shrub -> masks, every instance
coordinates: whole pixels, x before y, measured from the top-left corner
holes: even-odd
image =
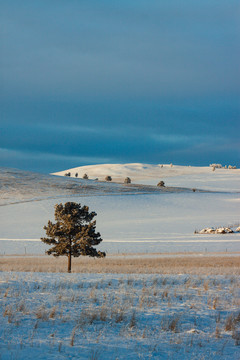
[[[128,177],[126,177],[124,181],[125,184],[127,184],[131,183],[131,179]]]
[[[83,175],[83,179],[87,179],[85,180],[89,179],[88,175],[86,173]]]
[[[157,185],[159,187],[164,187],[165,185],[164,181],[160,181]]]
[[[105,181],[112,181],[112,177],[110,176],[106,176],[105,179]]]

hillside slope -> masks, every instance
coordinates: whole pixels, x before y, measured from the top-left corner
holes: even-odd
[[[211,167],[205,167],[183,166],[164,164],[155,165],[136,163],[131,164],[106,164],[77,167],[54,173],[54,175],[63,176],[70,171],[71,177],[75,177],[76,172],[80,178],[86,173],[91,180],[97,178],[100,180],[104,180],[106,175],[110,175],[114,182],[118,182],[123,183],[126,177],[130,177],[133,183],[137,184],[156,185],[160,180],[164,180],[167,186],[180,187],[195,188],[207,190],[240,192],[240,169],[232,169],[216,168],[214,172]]]

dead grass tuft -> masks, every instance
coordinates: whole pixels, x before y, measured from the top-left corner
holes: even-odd
[[[168,331],[175,332],[175,333],[179,332],[180,324],[180,316],[177,314],[175,314],[172,316],[167,315],[162,318],[161,326],[163,331]]]
[[[43,304],[42,306],[41,306],[37,309],[35,314],[37,319],[44,321],[47,321],[49,318],[49,313]]]
[[[227,318],[225,324],[225,331],[234,331],[236,328],[236,324],[237,326],[240,322],[240,312],[236,314],[230,314]]]

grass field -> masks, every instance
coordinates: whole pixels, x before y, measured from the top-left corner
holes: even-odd
[[[103,259],[96,259],[87,257],[73,258],[72,267],[72,272],[81,273],[124,273],[129,274],[133,273],[154,274],[201,274],[210,275],[208,274],[224,275],[231,274],[240,275],[240,257],[238,253],[230,254],[213,254],[205,255],[193,253],[188,255],[178,254],[173,255],[165,254],[154,254],[130,256],[126,254],[121,256],[110,256]],[[56,258],[52,256],[2,256],[0,259],[0,271],[38,272],[66,272],[67,268],[67,257],[62,257]]]

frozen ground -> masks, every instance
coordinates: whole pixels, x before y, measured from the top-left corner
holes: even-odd
[[[153,359],[206,360],[220,359],[225,360],[238,360],[240,343],[239,280],[238,276],[148,275],[80,274],[0,273],[0,288],[1,294],[0,307],[2,322],[0,330],[1,340],[1,360],[18,359],[90,359],[100,360]]]
[[[164,165],[164,167],[136,164],[112,165],[112,173],[109,165],[101,166],[96,166],[94,175],[100,173],[115,176],[118,168],[118,178],[135,173],[135,181],[157,183],[159,171],[165,171],[165,176],[170,175],[165,182],[173,181],[171,185],[177,185],[177,180],[183,186],[187,178],[189,189],[164,188],[160,189],[155,187],[118,184],[54,176],[48,176],[5,169],[1,171],[0,205],[1,232],[0,236],[1,254],[43,254],[46,246],[40,242],[39,238],[44,235],[43,227],[49,219],[54,220],[54,205],[61,202],[74,201],[89,205],[90,209],[97,212],[97,230],[101,233],[103,241],[100,247],[110,253],[160,252],[195,251],[205,252],[218,251],[240,251],[240,234],[210,235],[193,234],[195,230],[199,230],[205,227],[236,225],[240,222],[240,191],[236,185],[240,186],[240,170],[217,169],[213,172],[210,168],[181,167]],[[213,191],[211,192],[194,192],[190,189],[201,183],[203,188]],[[215,188],[219,191],[220,187],[223,192],[213,192]],[[80,172],[79,168],[71,173]],[[86,166],[81,172],[87,172]]]

